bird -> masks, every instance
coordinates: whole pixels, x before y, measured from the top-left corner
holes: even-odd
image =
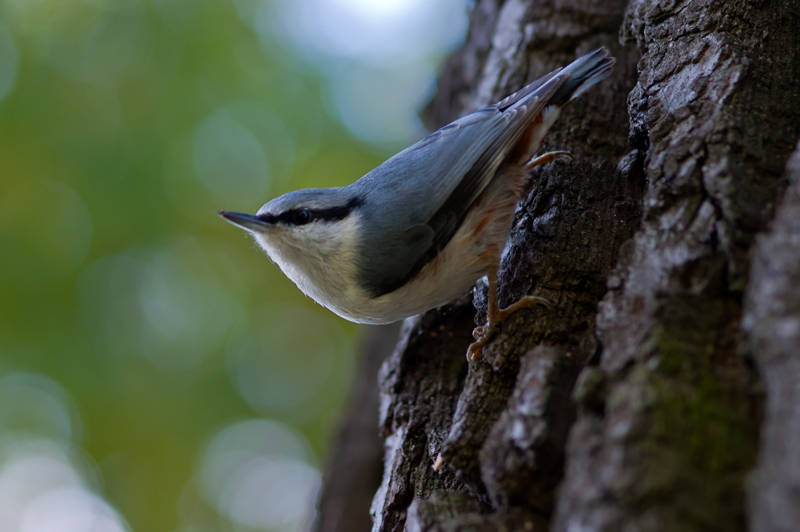
[[[301,189],[267,201],[255,214],[219,210],[225,220],[249,232],[269,257],[302,292],[344,319],[359,323],[382,324],[397,321],[452,302],[470,290],[483,275],[488,278],[487,324],[473,329],[474,342],[468,347],[467,360],[479,360],[483,349],[505,319],[518,310],[538,304],[551,307],[549,300],[528,294],[506,308],[499,308],[497,278],[500,258],[510,232],[514,214],[532,168],[560,157],[573,158],[568,151],[549,152],[534,158],[545,135],[567,104],[607,77],[615,60],[601,47],[548,74],[498,102],[463,116],[395,155],[347,187]]]

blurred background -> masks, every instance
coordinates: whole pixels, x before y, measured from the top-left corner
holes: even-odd
[[[425,133],[415,113],[433,93],[438,64],[466,34],[466,0],[0,0],[0,529],[4,532],[173,532],[305,530],[313,517],[322,464],[353,375],[361,330],[307,300],[255,246],[250,238],[215,215],[221,209],[254,212],[269,198],[297,188],[346,185]]]

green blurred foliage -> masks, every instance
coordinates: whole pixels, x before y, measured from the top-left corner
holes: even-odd
[[[332,334],[343,353],[356,329],[307,300],[253,244],[245,234],[222,221],[215,212],[224,209],[254,212],[265,200],[297,187],[346,185],[383,159],[357,143],[329,116],[322,104],[319,75],[273,43],[260,41],[233,2],[218,0],[73,0],[0,0],[0,373],[23,371],[48,375],[72,396],[84,428],[76,443],[98,464],[104,484],[99,491],[137,531],[172,531],[182,527],[179,507],[196,472],[203,447],[216,430],[238,420],[264,416],[292,425],[306,437],[321,460],[333,420],[347,392],[350,367],[347,353],[332,358],[343,367],[317,376],[308,372],[321,362],[312,350],[335,349],[307,338],[309,334]],[[296,388],[306,394],[284,407],[267,398],[249,400],[237,375],[269,370],[271,360],[284,374],[297,376]],[[260,361],[237,366],[238,352],[270,350]],[[278,341],[261,330],[275,330],[274,317],[284,334]],[[305,319],[322,323],[307,329]]]

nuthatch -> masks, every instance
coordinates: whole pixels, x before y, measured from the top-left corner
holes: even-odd
[[[446,304],[469,290],[478,279],[486,274],[489,282],[487,324],[474,330],[475,341],[468,350],[468,359],[479,360],[483,347],[506,317],[521,308],[549,302],[536,296],[526,296],[503,310],[497,304],[497,273],[518,201],[531,168],[560,156],[573,157],[567,152],[551,152],[531,160],[564,106],[607,76],[614,61],[602,47],[543,77],[496,104],[480,109],[446,126],[393,157],[347,187],[297,190],[269,201],[254,215],[222,211],[224,219],[250,232],[273,261],[309,297],[349,321],[372,324],[389,323]]]

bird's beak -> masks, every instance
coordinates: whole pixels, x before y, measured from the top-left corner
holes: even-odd
[[[220,211],[217,213],[233,225],[249,231],[257,231],[264,232],[271,224],[261,219],[254,215],[236,212]]]

